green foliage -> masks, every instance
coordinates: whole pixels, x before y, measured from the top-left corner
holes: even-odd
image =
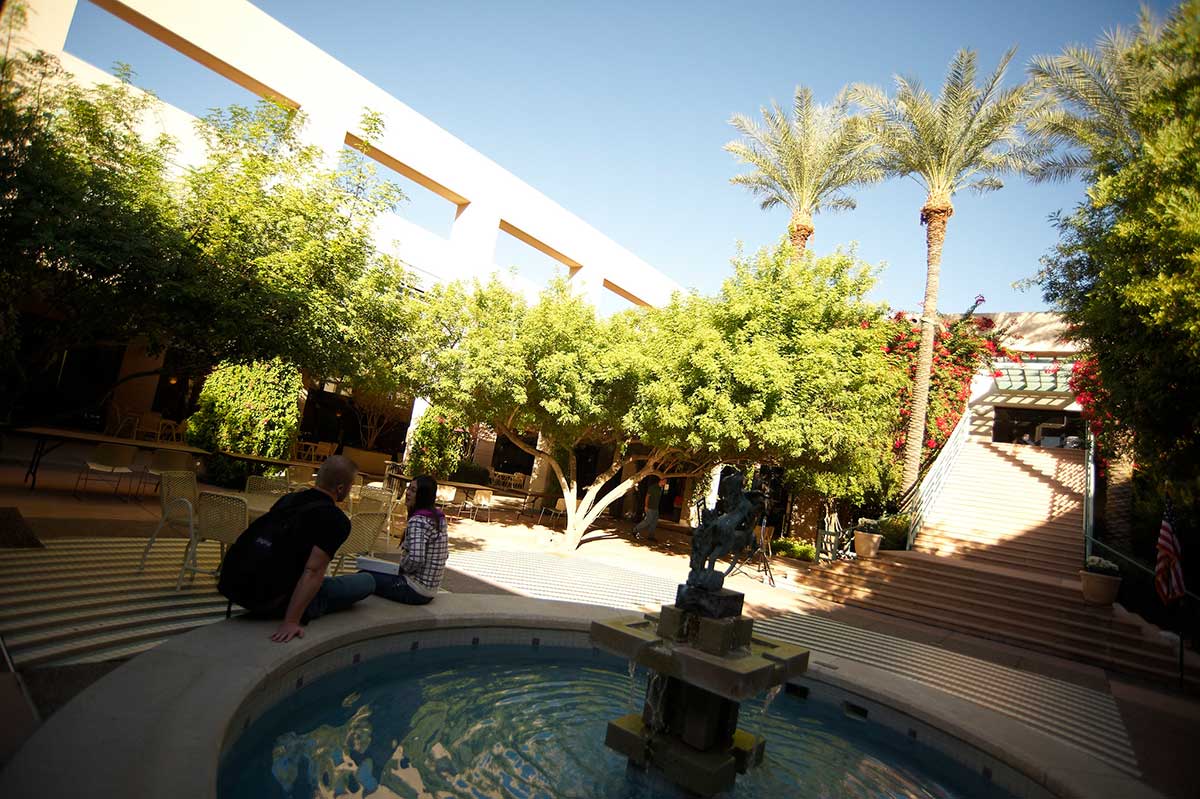
[[[843,91],[829,107],[814,103],[811,90],[797,85],[790,120],[777,103],[761,109],[762,125],[740,114],[733,116],[729,123],[744,136],[743,141],[726,143],[725,150],[753,169],[730,180],[733,184],[743,186],[759,197],[764,210],[781,204],[789,210],[792,224],[811,227],[813,215],[819,212],[854,209],[855,203],[847,190],[882,180],[882,171],[867,157],[870,140],[863,121],[849,114],[849,96]]]
[[[773,555],[788,557],[807,562],[815,562],[816,558],[815,545],[811,542],[788,538],[780,538],[773,541],[771,545]]]
[[[472,483],[479,485],[490,485],[490,474],[487,468],[476,463],[470,460],[462,460],[450,476],[453,481]]]
[[[1087,558],[1084,569],[1088,572],[1112,576],[1120,576],[1121,572],[1119,566],[1115,563],[1101,557],[1093,555]]]
[[[1127,448],[1141,466],[1165,478],[1184,480],[1200,475],[1200,284],[1200,92],[1200,4],[1194,0],[1181,7],[1164,28],[1161,40],[1141,46],[1132,57],[1152,65],[1159,80],[1131,110],[1130,117],[1141,143],[1124,162],[1109,151],[1100,152],[1088,201],[1059,223],[1061,242],[1044,260],[1039,279],[1045,299],[1061,311],[1071,326],[1072,336],[1086,345],[1087,378],[1075,381],[1086,386],[1092,418],[1105,423],[1109,448]]]
[[[425,474],[431,475],[440,480],[449,478],[458,469],[464,458],[470,442],[469,433],[463,425],[459,424],[450,412],[439,406],[429,406],[413,428],[410,446],[406,460],[409,472],[414,476]]]
[[[293,367],[278,360],[245,364],[223,364],[210,374],[202,387],[196,412],[188,419],[186,435],[189,443],[215,453],[220,450],[278,458],[288,458],[297,440],[300,417],[298,399],[302,384],[299,372]],[[247,470],[245,466],[217,456],[210,463],[210,478],[221,484],[238,486],[239,476],[243,481]]]

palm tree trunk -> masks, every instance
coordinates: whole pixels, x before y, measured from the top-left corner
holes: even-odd
[[[901,491],[906,493],[918,479],[922,457],[934,344],[937,328],[937,300],[939,288],[942,251],[948,219],[954,213],[950,202],[935,203],[931,198],[921,210],[921,220],[927,229],[927,275],[921,323],[921,336],[913,385],[909,419],[906,432]]]
[[[788,227],[788,232],[790,241],[796,251],[796,258],[802,257],[806,249],[807,242],[814,232],[814,228],[811,223],[811,219],[806,220],[798,216],[793,216]]]

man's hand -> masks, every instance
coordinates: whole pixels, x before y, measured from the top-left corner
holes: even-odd
[[[303,628],[300,624],[284,621],[271,636],[271,640],[276,642],[283,643],[287,642],[294,638],[301,638],[305,635]]]

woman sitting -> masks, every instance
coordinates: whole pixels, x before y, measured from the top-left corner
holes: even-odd
[[[431,602],[436,595],[443,578],[448,552],[447,523],[444,515],[436,506],[437,482],[432,476],[423,475],[410,480],[405,493],[405,503],[409,511],[399,575],[373,574],[375,581],[375,594],[404,604],[421,605]]]

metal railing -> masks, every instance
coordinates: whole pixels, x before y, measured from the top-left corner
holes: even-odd
[[[923,478],[919,481],[917,490],[909,496],[902,508],[911,514],[907,538],[906,549],[911,549],[925,515],[940,495],[954,462],[965,444],[971,424],[972,413],[970,406],[966,405],[958,422]]]
[[[1083,531],[1084,535],[1084,567],[1093,553],[1093,547],[1097,546],[1103,549],[1106,555],[1114,556],[1153,579],[1157,576],[1155,569],[1143,563],[1130,554],[1122,551],[1094,537],[1096,467],[1094,441],[1089,433],[1086,440],[1085,467],[1085,482]],[[1184,691],[1185,667],[1185,624],[1183,618],[1185,609],[1194,615],[1200,604],[1200,596],[1186,589],[1179,606],[1180,621],[1178,633],[1178,683],[1180,692]]]

